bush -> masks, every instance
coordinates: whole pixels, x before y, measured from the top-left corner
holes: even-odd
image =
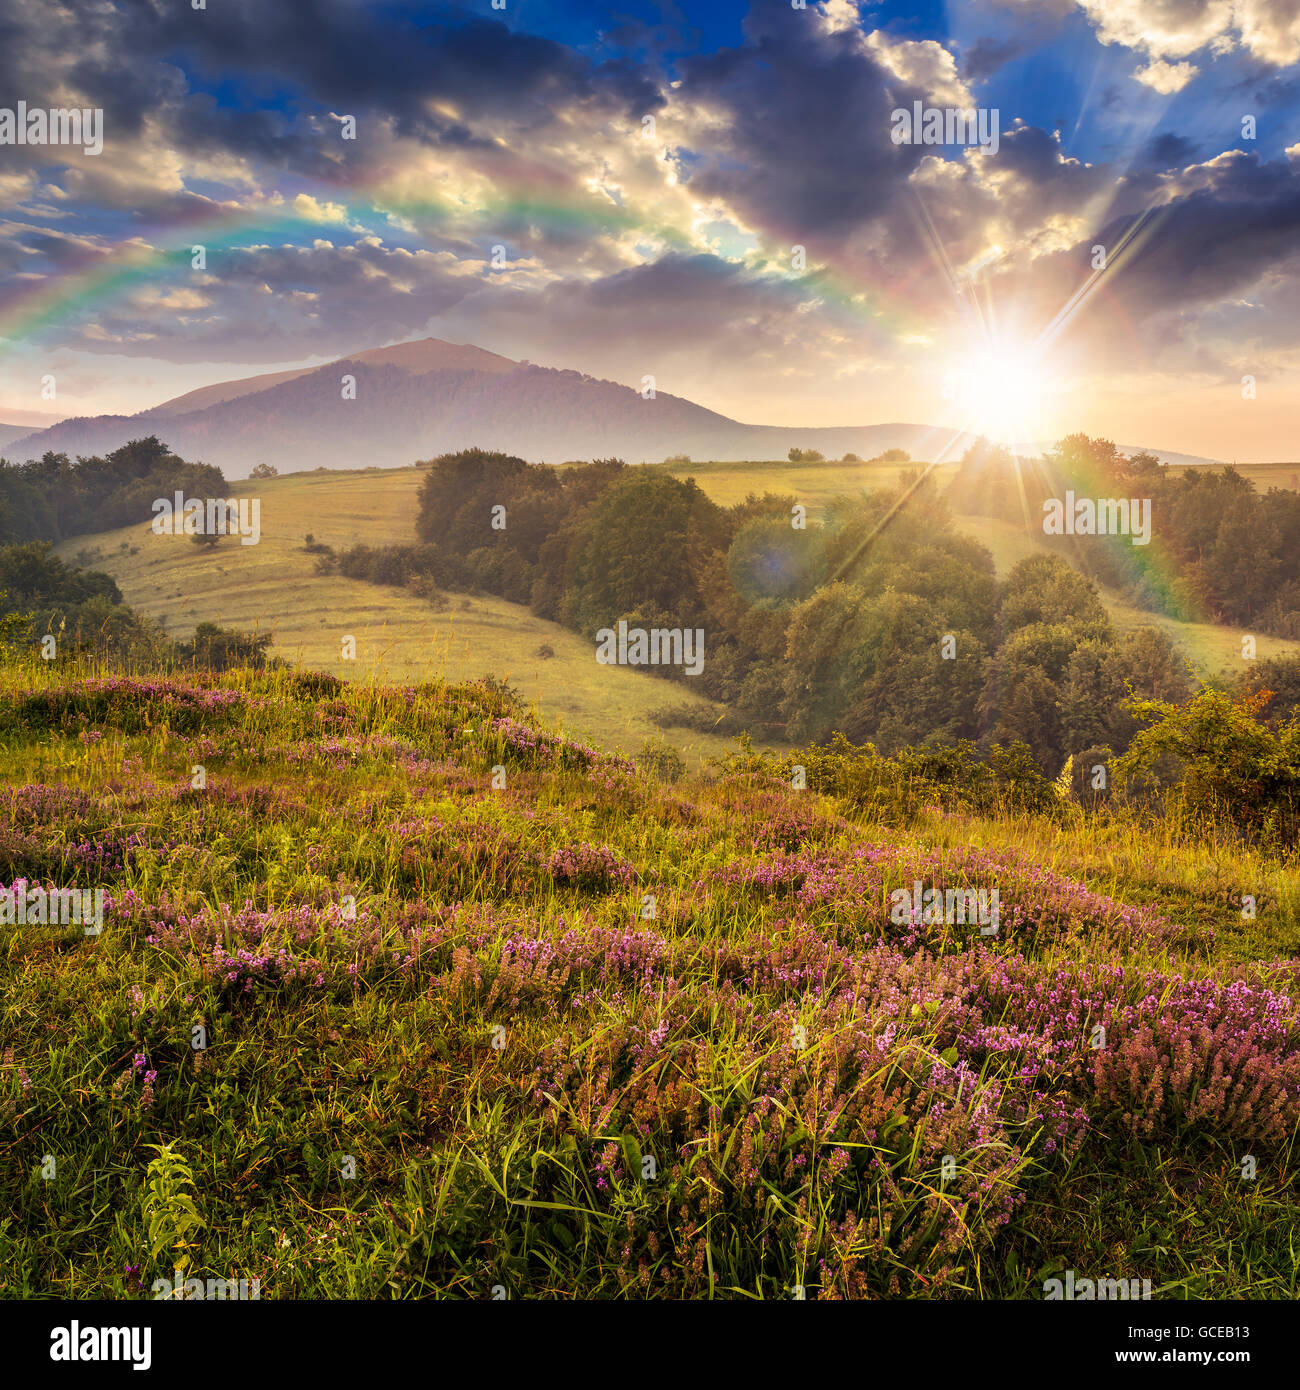
[[[1141,796],[1162,797],[1168,807],[1217,826],[1229,827],[1252,838],[1293,841],[1300,830],[1300,723],[1289,721],[1273,732],[1259,720],[1270,693],[1264,690],[1239,698],[1205,687],[1191,700],[1180,706],[1156,700],[1128,700],[1125,707],[1148,726],[1137,732],[1129,749],[1115,764],[1118,777]]]
[[[268,652],[273,640],[272,635],[247,633],[231,629],[223,629],[210,621],[198,624],[190,642],[177,644],[177,652],[181,660],[215,671],[221,671],[238,667],[265,668],[268,663]]]
[[[686,768],[685,761],[677,750],[662,737],[645,739],[640,750],[635,756],[634,761],[639,769],[648,776],[658,781],[668,783],[680,780],[685,774]]]

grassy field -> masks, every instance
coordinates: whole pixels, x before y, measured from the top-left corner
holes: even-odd
[[[202,550],[184,536],[155,536],[147,523],[66,543],[59,552],[112,574],[132,608],[163,622],[170,636],[185,636],[201,621],[274,633],[274,653],[291,662],[352,679],[360,675],[389,681],[468,680],[490,675],[510,681],[552,726],[630,753],[660,733],[647,714],[659,705],[686,703],[717,710],[681,684],[671,684],[629,668],[596,664],[593,647],[568,629],[535,617],[526,607],[490,596],[455,595],[441,609],[400,589],[315,573],[315,557],[304,549],[305,534],[334,547],[411,543],[419,476],[414,469],[309,473],[231,486],[231,495],[260,497],[262,534],[258,545],[245,547],[229,536],[213,551]],[[729,738],[674,728],[667,737],[692,764],[732,746]],[[356,660],[342,660],[342,637],[356,637]]]
[[[276,654],[294,663],[354,679],[359,673],[379,681],[468,680],[491,674],[513,683],[550,725],[631,754],[658,731],[648,716],[657,706],[687,702],[721,717],[725,711],[690,693],[689,685],[669,684],[628,668],[597,666],[591,646],[564,628],[537,618],[524,607],[490,596],[453,595],[441,609],[398,589],[315,573],[315,558],[303,547],[306,534],[334,547],[411,542],[420,475],[415,469],[324,471],[231,486],[231,494],[261,498],[262,541],[246,548],[228,537],[212,552],[199,549],[185,537],[155,536],[146,524],[68,542],[59,551],[114,575],[129,605],[164,623],[171,636],[187,636],[200,620],[274,633]],[[697,478],[702,488],[719,503],[733,505],[751,492],[793,492],[817,519],[832,496],[897,484],[900,466],[773,463],[696,463],[673,471]],[[1241,634],[1235,629],[1155,617],[1124,604],[1112,594],[1106,600],[1119,629],[1154,624],[1166,629],[1201,674],[1239,667]],[[1036,549],[1032,538],[1010,523],[962,515],[957,526],[990,549],[1001,574]],[[692,766],[730,747],[730,738],[675,728],[667,736]],[[1300,644],[1258,635],[1259,657],[1300,650]],[[342,637],[356,637],[356,661],[342,660]]]
[[[974,819],[937,807],[898,823],[870,819],[781,780],[738,776],[655,785],[612,756],[546,736],[485,690],[429,684],[409,694],[364,683],[329,690],[291,673],[229,673],[213,682],[96,678],[32,661],[0,670],[0,882],[106,890],[102,930],[11,922],[0,939],[0,1100],[8,1161],[0,1166],[0,1296],[149,1297],[155,1278],[257,1279],[261,1298],[791,1298],[1041,1298],[1051,1277],[1150,1279],[1153,1298],[1295,1299],[1300,1290],[1295,1141],[1300,1125],[1299,899],[1295,860],[1198,837],[1194,828],[1094,820],[1064,805],[1058,820]],[[998,932],[897,914],[895,893],[914,884],[1000,892]]]

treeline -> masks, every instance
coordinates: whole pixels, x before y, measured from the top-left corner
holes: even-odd
[[[822,524],[805,517],[796,497],[769,493],[723,508],[689,480],[611,460],[557,469],[472,449],[433,460],[421,484],[416,546],[352,549],[324,562],[342,573],[378,582],[486,591],[526,605],[594,641],[604,627],[704,629],[704,671],[692,679],[673,667],[648,668],[728,707],[733,727],[820,744],[838,733],[891,754],[905,748],[1028,746],[1041,769],[1055,777],[1070,756],[1079,770],[1109,763],[1129,747],[1140,725],[1124,703],[1133,696],[1175,703],[1187,700],[1197,685],[1170,638],[1156,627],[1117,634],[1092,581],[1060,558],[1045,554],[1024,560],[1000,583],[989,551],[953,530],[951,511],[930,478],[915,472],[894,489],[833,502]],[[670,702],[658,714],[660,724],[698,722],[690,707]]]
[[[1300,638],[1300,493],[1272,487],[1263,495],[1237,470],[1168,469],[1150,454],[1121,455],[1112,442],[1073,434],[1042,459],[1014,461],[1005,449],[981,442],[968,451],[947,495],[957,511],[995,517],[1023,526],[1041,542],[1067,556],[1079,568],[1141,608],[1187,621],[1210,621],[1241,626],[1287,638]],[[1043,504],[1049,498],[1064,499],[1068,490],[1078,497],[1142,499],[1150,502],[1151,533],[1149,543],[1135,546],[1129,536],[1044,535]]]
[[[127,606],[115,581],[106,573],[69,567],[53,553],[49,543],[42,541],[0,547],[0,648],[41,650],[47,637],[53,637],[57,656],[95,656],[144,670],[196,665],[216,670],[245,666],[262,668],[276,661],[269,656],[272,635],[244,633],[209,623],[200,624],[189,641],[173,640],[157,625]]]
[[[188,496],[226,496],[226,482],[220,469],[205,464],[185,462],[155,436],[129,442],[108,455],[81,457],[72,462],[66,454],[46,452],[41,459],[15,465],[0,457],[0,545],[43,539],[56,544],[70,537],[112,529],[152,518],[152,502],[181,490]]]
[[[1126,699],[1124,713],[1141,725],[1127,751],[1108,768],[1105,785],[1100,787],[1086,766],[1080,779],[1069,766],[1055,778],[1045,776],[1022,743],[1006,750],[996,744],[982,752],[966,740],[940,749],[905,748],[886,758],[871,744],[856,746],[838,733],[830,742],[783,753],[757,752],[745,736],[738,751],[713,761],[721,770],[754,778],[802,785],[838,798],[883,820],[908,821],[936,804],[980,816],[1027,814],[1069,822],[1079,811],[1175,817],[1190,829],[1216,836],[1223,833],[1292,850],[1300,833],[1300,721],[1260,719],[1269,698],[1261,692],[1234,694],[1205,687],[1184,703]],[[1290,663],[1293,680],[1300,663]]]

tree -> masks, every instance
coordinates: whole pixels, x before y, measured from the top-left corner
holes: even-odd
[[[725,574],[725,553],[731,537],[727,516],[691,479],[680,480],[667,474],[634,472],[603,492],[586,512],[574,534],[568,557],[568,583],[561,603],[562,621],[589,637],[635,612],[648,619],[660,614],[668,627],[698,626],[707,614],[703,591],[731,590]]]
[[[1034,555],[1019,562],[1011,571],[1002,587],[1000,614],[1004,630],[1008,632],[1033,623],[1071,623],[1093,627],[1101,634],[1109,631],[1109,620],[1095,585],[1058,556]]]
[[[265,463],[259,463],[249,472],[249,478],[255,480],[270,479],[278,476],[278,470],[275,466]]]
[[[826,565],[825,552],[819,528],[799,530],[792,529],[788,510],[784,515],[752,517],[733,539],[727,558],[728,570],[737,593],[748,603],[791,603],[806,599],[824,578]]]
[[[268,663],[268,652],[273,640],[271,633],[256,634],[221,628],[213,622],[202,622],[197,627],[189,643],[179,643],[177,650],[182,660],[216,671],[239,667],[264,668]]]
[[[19,648],[19,639],[31,622],[30,615],[6,612],[8,596],[6,591],[0,589],[0,662]]]
[[[1273,732],[1257,718],[1267,700],[1262,692],[1240,699],[1204,686],[1192,700],[1180,706],[1157,700],[1130,700],[1129,711],[1145,726],[1136,734],[1128,751],[1117,760],[1115,771],[1124,784],[1160,788],[1180,808],[1211,823],[1234,826],[1250,834],[1293,840],[1300,821],[1300,724],[1290,721]],[[1161,765],[1172,765],[1172,776]]]

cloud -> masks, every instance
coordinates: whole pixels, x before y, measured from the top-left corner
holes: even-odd
[[[1198,68],[1188,62],[1170,63],[1158,58],[1134,72],[1134,79],[1163,95],[1170,95],[1181,91],[1199,72]]]
[[[1152,61],[1134,76],[1159,92],[1171,93],[1180,90],[1197,70],[1169,60],[1185,59],[1202,51],[1219,56],[1239,48],[1264,65],[1283,68],[1300,60],[1300,7],[1295,0],[1076,0],[1079,7],[1090,20],[1101,43],[1120,45],[1147,54]]]

